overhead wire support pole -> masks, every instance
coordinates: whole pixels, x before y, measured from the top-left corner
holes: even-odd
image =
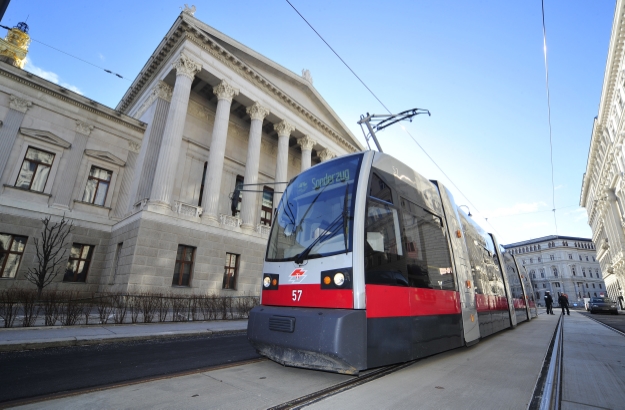
[[[372,138],[379,152],[383,152],[375,133],[376,131],[380,131],[396,123],[405,120],[409,120],[411,123],[413,117],[421,114],[426,114],[431,117],[431,114],[429,110],[420,108],[415,108],[395,114],[386,115],[372,114],[361,115],[361,119],[357,122],[361,127],[365,124],[370,134],[367,134],[363,128],[363,133],[367,143],[369,146],[369,138]]]

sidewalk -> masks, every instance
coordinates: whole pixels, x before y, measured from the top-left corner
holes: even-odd
[[[615,331],[585,316],[571,312],[571,316],[565,316],[563,326],[563,351],[562,396],[561,409],[566,410],[574,409],[607,408],[612,409],[623,408],[625,401],[625,335]]]
[[[52,347],[87,345],[173,337],[200,335],[207,335],[224,332],[244,331],[247,327],[247,320],[227,320],[225,321],[204,321],[128,324],[113,325],[64,326],[44,327],[14,328],[0,329],[0,352],[36,349]]]

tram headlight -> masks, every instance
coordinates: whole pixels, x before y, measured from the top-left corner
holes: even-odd
[[[267,288],[271,285],[271,278],[268,276],[266,276],[263,281],[263,285],[266,289]]]
[[[343,273],[339,272],[334,275],[334,281],[335,285],[340,287],[341,286],[343,285],[345,281],[345,277]]]

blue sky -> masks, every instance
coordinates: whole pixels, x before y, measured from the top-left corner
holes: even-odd
[[[378,136],[384,151],[394,155],[430,179],[438,179],[448,186],[459,204],[467,204],[479,224],[496,233],[503,244],[556,233],[552,209],[552,185],[540,0],[496,1],[358,1],[290,1],[322,35],[393,113],[416,107],[430,109],[432,117],[418,116],[414,121],[382,131]],[[184,3],[156,0],[148,2],[12,0],[1,23],[10,27],[28,18],[32,40],[26,69],[114,108],[176,18]],[[597,115],[614,10],[615,1],[545,0],[551,102],[555,199],[558,235],[590,237],[585,210],[579,208],[581,181],[585,171],[593,119]],[[316,88],[358,138],[365,141],[356,122],[363,113],[387,113],[284,0],[195,1],[197,18],[296,73],[309,68]],[[123,80],[46,46],[43,43],[125,76]],[[415,138],[448,176],[447,178],[411,139]]]

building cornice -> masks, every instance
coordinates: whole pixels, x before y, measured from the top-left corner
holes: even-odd
[[[592,169],[597,159],[599,149],[598,148],[603,135],[604,130],[608,122],[610,111],[615,91],[618,85],[619,71],[623,57],[623,48],[625,41],[625,36],[622,35],[625,28],[625,1],[621,0],[617,0],[615,8],[614,17],[603,83],[598,115],[595,119],[592,130],[586,170],[582,184],[580,199],[580,206],[586,207],[592,176]],[[600,167],[600,175],[603,168],[604,167]]]
[[[26,71],[16,68],[4,63],[0,63],[0,75],[9,79],[27,86],[35,90],[43,93],[109,120],[130,128],[142,134],[145,132],[146,124],[78,94]]]
[[[178,49],[186,39],[196,45],[233,71],[280,101],[292,111],[305,120],[316,129],[339,144],[349,152],[359,152],[361,148],[351,143],[344,138],[335,130],[303,106],[295,101],[277,86],[227,50],[201,29],[194,25],[195,18],[182,13],[150,58],[119,103],[116,109],[126,113],[135,103],[137,98],[146,86],[154,81],[156,76],[162,69],[174,50]]]

